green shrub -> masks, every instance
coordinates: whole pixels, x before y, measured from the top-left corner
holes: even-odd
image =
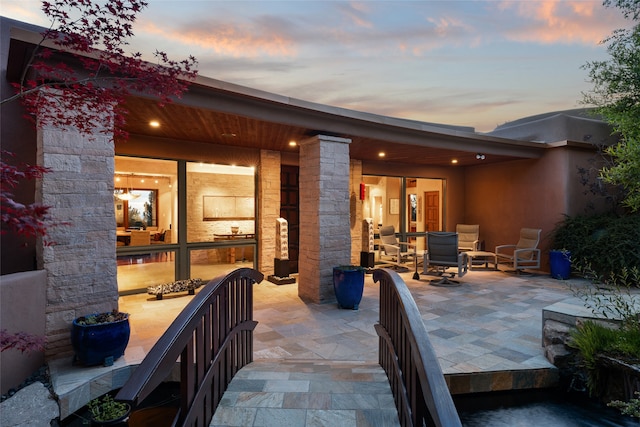
[[[624,268],[617,272],[611,272],[604,280],[587,266],[580,265],[576,267],[584,277],[592,281],[591,285],[571,287],[573,294],[583,300],[584,306],[590,310],[596,317],[612,320],[620,320],[622,329],[640,329],[640,319],[639,315],[640,305],[640,294],[636,293],[636,288],[640,287],[640,269],[635,267],[630,269]]]
[[[583,271],[584,275],[593,280],[592,284],[572,287],[573,294],[582,299],[585,305],[596,317],[613,321],[606,324],[587,321],[577,327],[571,335],[568,345],[577,349],[581,357],[581,366],[585,368],[587,376],[587,385],[591,395],[600,395],[599,388],[602,367],[598,359],[605,356],[632,364],[638,364],[640,360],[640,295],[636,291],[640,281],[640,269],[636,267],[609,273],[604,281],[599,281],[599,277],[587,267]]]
[[[593,396],[599,392],[598,387],[600,380],[601,371],[598,365],[598,360],[600,356],[605,355],[637,363],[640,359],[640,330],[624,328],[616,329],[602,325],[592,321],[587,321],[578,327],[571,335],[570,345],[578,350],[582,358],[582,364],[587,373],[589,391]]]
[[[627,402],[616,400],[608,403],[608,406],[616,408],[620,410],[622,414],[628,415],[636,418],[640,418],[640,400],[638,397],[634,397]],[[640,396],[640,392],[635,392],[635,396]]]
[[[598,215],[590,215],[566,216],[564,220],[558,224],[552,233],[552,248],[569,250],[573,260],[584,265],[588,265],[599,277],[606,277],[612,272],[620,271],[624,267],[629,269],[635,267],[640,268],[640,214],[617,216],[610,214],[602,214]]]
[[[129,411],[130,407],[127,403],[115,401],[110,394],[106,394],[101,398],[99,397],[90,401],[87,405],[90,411],[92,419],[96,421],[110,421],[118,419],[126,415]]]

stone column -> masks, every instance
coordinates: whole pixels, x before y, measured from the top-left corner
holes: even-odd
[[[258,270],[266,276],[274,274],[274,264],[276,240],[276,222],[280,215],[280,187],[281,157],[280,153],[275,151],[261,150],[260,155],[260,163],[258,169],[258,214],[257,223],[259,243],[259,247]]]
[[[39,268],[46,270],[46,334],[48,342],[45,354],[48,359],[73,355],[69,336],[73,318],[92,313],[110,311],[118,307],[117,273],[115,252],[116,246],[114,203],[113,199],[114,147],[111,135],[100,133],[87,137],[74,130],[46,127],[38,130],[38,163],[50,169],[36,187],[36,200],[51,207],[51,215],[56,222],[67,224],[49,228],[45,242],[40,241],[37,248]]]
[[[350,214],[349,149],[350,139],[319,135],[300,142],[300,244],[298,294],[303,300],[317,303],[334,302],[335,298],[332,282],[333,267],[350,264],[351,260]]]

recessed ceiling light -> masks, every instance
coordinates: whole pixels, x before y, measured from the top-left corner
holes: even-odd
[[[149,125],[152,127],[156,128],[160,127],[160,123],[156,120],[153,120],[149,122]]]
[[[453,164],[457,164],[458,162],[458,160],[456,159],[452,159],[451,162]]]
[[[289,141],[289,146],[294,147],[297,145],[297,142],[292,140],[293,141]]]
[[[385,157],[386,153],[384,152],[379,152],[378,155],[380,157]]]

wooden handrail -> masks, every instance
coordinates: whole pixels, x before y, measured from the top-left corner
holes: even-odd
[[[380,319],[375,328],[379,338],[379,362],[387,374],[398,412],[401,426],[422,426],[457,427],[462,425],[440,367],[439,363],[416,304],[403,279],[394,271],[387,269],[376,269],[373,274],[374,282],[380,282]]]
[[[156,343],[117,394],[115,399],[130,403],[134,409],[168,377],[179,360],[180,368],[180,407],[170,426],[208,426],[223,395],[234,375],[244,366],[253,360],[253,330],[257,324],[253,319],[253,284],[263,281],[263,274],[253,269],[242,268],[212,280],[196,294]]]

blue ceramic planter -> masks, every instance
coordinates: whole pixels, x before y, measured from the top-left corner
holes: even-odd
[[[362,298],[364,286],[364,277],[365,273],[363,267],[353,266],[341,266],[333,268],[333,285],[337,301],[340,308],[357,310]]]
[[[77,318],[73,321],[71,337],[72,344],[75,354],[73,362],[88,366],[101,365],[108,366],[112,365],[114,361],[123,355],[129,340],[130,334],[130,328],[128,314],[126,319],[105,323],[86,325],[79,324]]]
[[[561,280],[566,280],[570,278],[571,272],[571,254],[569,251],[551,250],[549,254],[550,272],[552,277]]]

